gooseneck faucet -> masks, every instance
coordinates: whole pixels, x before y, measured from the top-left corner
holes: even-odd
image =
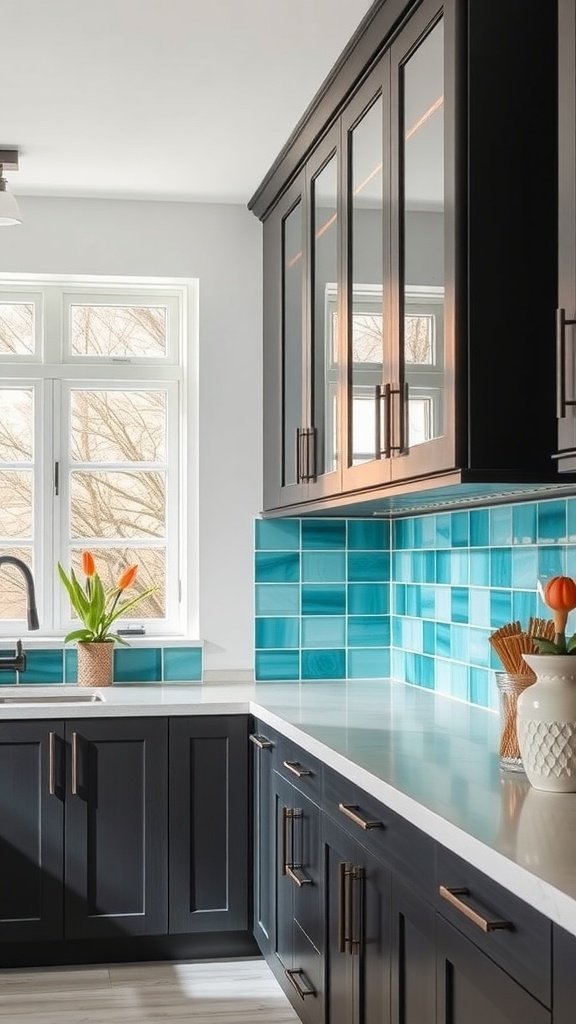
[[[0,555],[0,565],[9,564],[20,570],[25,580],[27,596],[27,622],[29,630],[39,630],[39,623],[36,603],[34,582],[32,574],[27,564],[19,558],[9,555]],[[12,670],[18,673],[24,671],[26,667],[26,657],[22,649],[22,642],[17,640],[15,657],[0,658],[0,670]]]

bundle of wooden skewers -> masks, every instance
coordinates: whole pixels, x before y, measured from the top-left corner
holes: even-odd
[[[500,687],[502,728],[500,743],[500,756],[506,760],[516,761],[520,759],[520,751],[518,743],[516,727],[517,700],[520,693],[535,681],[535,673],[522,658],[524,653],[540,653],[534,639],[541,638],[553,641],[556,633],[554,621],[531,617],[527,630],[523,630],[519,621],[507,623],[490,635],[489,642],[502,664],[505,673],[514,678],[510,680],[509,685],[502,683]]]

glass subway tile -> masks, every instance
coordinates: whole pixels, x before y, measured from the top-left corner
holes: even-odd
[[[539,501],[537,508],[537,519],[538,541],[546,543],[567,541],[567,507],[566,500]]]
[[[395,615],[402,615],[406,614],[406,585],[397,583],[393,583],[393,611]]]
[[[489,543],[489,509],[475,509],[470,512],[470,547],[487,547]]]
[[[314,650],[302,650],[301,655],[301,679],[343,679],[346,675],[346,650]]]
[[[490,547],[501,547],[511,545],[513,537],[512,507],[508,505],[495,507],[489,510],[490,526]]]
[[[255,629],[255,645],[257,649],[282,649],[295,648],[299,646],[299,619],[295,617],[263,617],[256,618]]]
[[[451,621],[455,623],[467,623],[469,618],[468,599],[468,588],[460,587],[451,587]]]
[[[436,553],[436,582],[440,584],[449,584],[451,581],[451,556],[452,554],[450,550],[438,550]]]
[[[471,625],[487,627],[491,625],[490,604],[490,590],[471,587],[469,591],[469,620]]]
[[[255,558],[255,578],[257,583],[273,582],[284,583],[298,583],[300,576],[300,557],[299,552],[257,551]]]
[[[512,620],[521,622],[523,628],[526,628],[531,617],[536,616],[537,599],[536,590],[531,591],[514,590],[512,594]],[[551,614],[549,609],[546,618]]]
[[[162,680],[162,653],[160,648],[121,648],[114,649],[114,680],[118,682],[157,682]]]
[[[255,657],[255,679],[261,681],[287,681],[299,679],[299,651],[257,651]]]
[[[257,615],[298,615],[300,610],[300,587],[296,584],[256,584],[255,591],[255,609]]]
[[[77,652],[76,648],[68,649],[68,648],[63,651],[64,657],[64,682],[67,684],[77,684]]]
[[[423,621],[423,653],[430,655],[434,655],[436,652],[436,624],[429,621]]]
[[[485,708],[489,707],[489,683],[490,673],[486,670],[481,668],[471,667],[469,671],[469,700],[474,704]]]
[[[490,593],[490,626],[494,628],[499,628],[512,620],[512,595],[510,591],[502,590],[492,590]]]
[[[301,568],[302,582],[340,582],[346,580],[346,557],[345,552],[329,551],[303,551]]]
[[[420,588],[421,606],[421,614],[424,619],[435,619],[435,609],[436,605],[435,598],[435,587],[431,586],[423,586]]]
[[[346,584],[303,584],[302,589],[302,615],[335,615],[346,614]]]
[[[390,590],[389,584],[385,583],[373,584],[362,583],[358,584],[350,584],[347,589],[349,614],[388,614],[389,610]]]
[[[490,586],[500,588],[510,588],[512,583],[512,548],[492,548],[490,551]]]
[[[468,699],[468,665],[453,662],[451,666],[451,696],[464,701]]]
[[[513,540],[514,544],[535,544],[537,539],[537,507],[535,503],[521,503],[514,506],[512,515],[513,527]]]
[[[435,514],[435,544],[436,548],[449,548],[451,545],[451,513],[447,513]]]
[[[536,588],[538,576],[538,549],[534,546],[527,546],[518,545],[512,548],[512,586],[516,589],[525,589]]]
[[[391,671],[392,677],[401,681],[405,680],[405,653],[402,649],[396,648],[392,648],[391,653]],[[365,654],[369,652],[361,652]]]
[[[383,647],[390,644],[390,620],[388,616],[348,616],[348,647]]]
[[[271,550],[278,551],[300,549],[300,519],[288,519],[266,520],[257,519],[255,529],[256,550]]]
[[[449,586],[437,586],[435,589],[435,617],[438,621],[449,622],[451,615],[451,590]]]
[[[427,550],[423,552],[423,571],[422,578],[425,583],[434,583],[436,579],[436,551],[432,550]]]
[[[24,684],[57,684],[63,682],[63,650],[26,650],[26,670],[20,674],[20,682]],[[10,673],[2,671],[0,682],[8,683]],[[14,649],[5,652],[4,656],[14,656]]]
[[[348,552],[348,582],[371,582],[386,581],[390,579],[390,558],[388,552],[374,552],[368,553]]]
[[[419,585],[406,585],[406,614],[410,616],[421,616],[422,612],[421,603],[421,589]]]
[[[346,618],[342,616],[313,616],[311,617],[303,617],[301,621],[302,647],[307,648],[327,648],[331,647],[344,648],[346,644]]]
[[[409,517],[394,520],[392,524],[392,528],[393,546],[395,550],[406,550],[414,548],[414,519]]]
[[[203,652],[201,648],[174,647],[174,648],[167,647],[162,649],[162,680],[166,682],[183,681],[181,682],[202,681]]]
[[[348,651],[348,677],[353,679],[370,678],[386,678],[390,676],[391,653],[389,648],[373,648],[369,649],[356,649]]]
[[[356,520],[350,519],[348,523],[348,531],[347,546],[348,550],[381,550],[388,551],[390,546],[390,522],[386,520]]]
[[[451,557],[450,582],[454,585],[468,584],[469,578],[469,549],[452,549]]]
[[[466,659],[470,664],[487,668],[489,667],[490,655],[490,646],[489,641],[490,631],[472,628],[468,632],[468,655]]]
[[[567,540],[572,543],[576,542],[576,497],[569,497],[567,500]]]
[[[469,579],[472,586],[478,587],[489,586],[490,580],[490,553],[489,549],[476,548],[469,551]]]
[[[469,514],[466,510],[461,512],[455,512],[451,513],[451,548],[461,548],[469,546]]]
[[[455,660],[463,662],[468,661],[469,655],[469,637],[470,631],[468,627],[460,624],[453,624],[451,628],[451,657]]]
[[[450,658],[451,654],[451,626],[447,623],[436,623],[436,654],[441,657]]]
[[[345,550],[346,546],[346,520],[332,519],[302,519],[302,549],[326,550],[331,549]]]
[[[557,575],[563,575],[567,572],[565,568],[566,562],[566,548],[557,546],[540,546],[538,549],[538,577],[544,579]]]

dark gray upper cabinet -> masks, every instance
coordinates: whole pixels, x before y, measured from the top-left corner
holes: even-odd
[[[576,7],[575,0],[558,0],[559,120],[559,202],[557,346],[557,391],[559,430],[558,448],[559,470],[573,472],[576,468]]]
[[[534,0],[421,0],[378,0],[249,205],[264,222],[264,510],[276,514],[292,508],[303,512],[345,507],[354,512],[410,507],[429,500],[501,492],[558,482],[554,318],[557,285],[556,160],[556,11]]]

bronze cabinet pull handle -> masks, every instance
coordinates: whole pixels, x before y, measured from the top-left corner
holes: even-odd
[[[348,953],[352,951],[351,946],[351,938],[349,934],[349,927],[350,923],[348,919],[350,900],[350,880],[353,874],[353,865],[342,861],[339,865],[338,876],[338,949],[340,953]]]
[[[514,928],[512,922],[505,920],[490,920],[479,914],[458,897],[470,895],[469,889],[465,887],[446,887],[440,884],[439,889],[439,895],[448,902],[481,930],[486,933],[497,930],[510,929]]]
[[[263,750],[271,749],[275,746],[271,741],[260,735],[256,734],[250,734],[249,739],[257,748]]]
[[[73,731],[71,739],[72,756],[71,761],[71,789],[72,795],[78,795],[78,733]]]
[[[288,846],[287,837],[288,819],[292,814],[292,809],[285,806],[282,807],[281,846],[281,855],[282,863],[281,872],[283,876],[287,874],[287,866]]]
[[[282,765],[293,774],[299,778],[310,776],[313,774],[310,770],[303,768],[298,761],[291,761],[285,760]]]
[[[308,996],[315,995],[315,991],[307,985],[304,989],[298,982],[297,978],[304,978],[304,971],[300,968],[296,969],[285,969],[285,975],[294,988],[301,999],[304,999]]]
[[[350,943],[351,947],[350,952],[354,955],[360,953],[361,937],[362,905],[362,899],[364,872],[363,867],[355,867],[352,873],[352,879],[350,887],[351,893],[351,938]],[[355,888],[357,892],[357,896],[354,900],[354,892]]]
[[[346,805],[340,802],[338,806],[339,811],[361,828],[364,830],[369,830],[377,828],[384,828],[383,822],[376,820],[371,820],[363,818],[358,812],[358,805]]]

